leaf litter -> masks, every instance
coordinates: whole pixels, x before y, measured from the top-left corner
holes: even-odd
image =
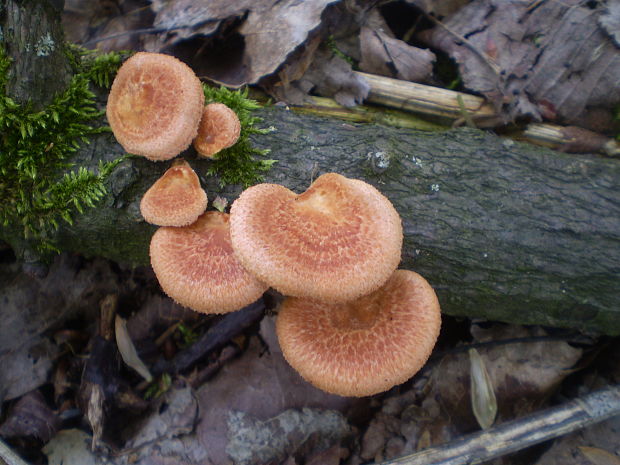
[[[107,50],[126,48],[154,50],[177,54],[195,66],[204,78],[234,87],[256,82],[279,100],[301,102],[314,93],[331,96],[347,106],[363,102],[369,86],[353,72],[356,67],[395,78],[435,82],[436,70],[428,71],[434,57],[424,47],[449,54],[456,60],[464,86],[485,96],[498,108],[505,121],[528,117],[606,129],[619,98],[617,82],[620,11],[616,2],[508,2],[485,0],[444,2],[408,1],[439,19],[432,30],[417,35],[415,45],[392,32],[374,3],[346,4],[328,0],[308,2],[152,1],[89,2],[74,0],[67,2],[64,17],[68,38]],[[454,349],[435,359],[415,379],[383,395],[358,400],[338,398],[313,389],[288,367],[274,341],[272,318],[264,318],[259,335],[250,332],[206,357],[186,378],[180,374],[164,392],[135,411],[108,404],[102,415],[102,443],[96,453],[112,463],[167,464],[287,463],[361,463],[369,460],[382,461],[453,439],[479,427],[470,402],[471,376],[466,352]],[[11,315],[5,328],[21,328],[22,339],[1,338],[3,368],[0,393],[13,401],[6,405],[0,432],[25,434],[23,415],[43,419],[32,431],[37,438],[63,427],[46,449],[51,464],[57,459],[51,448],[73,443],[80,459],[62,458],[64,464],[87,464],[95,455],[82,446],[93,438],[72,428],[76,375],[84,364],[73,363],[63,338],[51,339],[46,333],[85,313],[94,322],[99,301],[108,291],[129,295],[112,266],[100,260],[85,262],[64,256],[53,265],[48,278],[31,282],[10,266],[6,278],[9,307],[37,309],[24,319]],[[497,402],[499,422],[542,408],[557,392],[583,355],[581,348],[553,338],[547,339],[544,329],[504,325],[472,326],[471,332]],[[179,321],[199,330],[212,322],[179,307],[150,288],[129,306],[128,334],[147,367],[163,353],[173,355],[180,347]],[[619,428],[612,420],[555,442],[537,463],[570,463],[615,452],[612,436]],[[58,390],[53,400],[38,388],[53,376]],[[124,369],[120,374],[132,389],[140,384],[139,376]],[[493,344],[519,335],[539,341]],[[67,404],[56,414],[52,406],[63,398]],[[75,283],[67,296],[65,282]],[[594,384],[612,381],[598,376]]]

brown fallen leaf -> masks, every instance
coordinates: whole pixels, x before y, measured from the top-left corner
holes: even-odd
[[[497,401],[498,418],[513,418],[530,412],[541,407],[543,402],[550,396],[580,358],[583,351],[560,340],[542,340],[537,341],[482,347],[477,349],[485,365],[492,383]],[[442,411],[449,416],[452,424],[464,431],[475,429],[476,422],[468,400],[470,396],[470,378],[466,353],[456,353],[446,356],[431,370],[432,390],[427,398],[436,399]],[[488,328],[473,325],[471,331],[476,342],[482,343],[523,337],[544,336],[545,332],[540,328],[527,328],[514,325],[495,324]]]
[[[433,71],[432,65],[436,58],[434,53],[427,50],[412,46],[403,41],[392,37],[380,29],[372,29],[368,27],[362,27],[360,34],[360,46],[362,59],[359,64],[360,70],[368,73],[381,75],[408,81],[423,83],[429,80]]]
[[[604,30],[612,37],[616,45],[620,47],[620,3],[611,1],[605,4],[605,11],[601,15],[599,19],[599,23]]]
[[[47,404],[42,394],[38,391],[32,391],[22,397],[10,408],[6,418],[0,427],[0,435],[7,438],[22,437],[30,437],[39,439],[46,444],[56,433],[60,427],[61,422],[57,415]]]
[[[606,458],[610,458],[604,453],[600,453],[600,451],[618,451],[618,431],[620,431],[620,417],[617,416],[606,421],[579,431],[570,434],[561,438],[556,439],[551,446],[533,465],[554,465],[559,464],[582,465],[601,465],[596,459],[604,460]],[[585,454],[580,450],[584,448],[595,449],[589,456]],[[619,462],[610,462],[615,465]],[[607,465],[606,461],[602,463]]]
[[[2,278],[0,282],[0,293],[4,299],[0,308],[0,316],[2,323],[0,330],[0,400],[8,400],[17,398],[49,381],[53,364],[60,351],[47,335],[51,330],[61,327],[68,320],[78,318],[87,321],[95,320],[99,301],[106,293],[116,291],[119,286],[116,273],[112,270],[109,262],[100,259],[87,261],[73,255],[65,254],[55,258],[46,277],[42,278],[34,278],[22,272],[17,264],[4,266]]]
[[[578,448],[581,453],[594,465],[620,465],[620,457],[605,450],[600,448],[583,446],[579,446]]]
[[[303,441],[302,431],[313,432],[310,419],[319,419],[318,410],[335,413],[321,419],[334,426],[343,425],[336,413],[363,402],[328,394],[308,384],[289,366],[280,352],[275,333],[273,318],[265,317],[261,325],[261,336],[268,343],[269,351],[254,337],[250,337],[248,349],[242,356],[226,364],[214,378],[197,390],[197,397],[200,407],[201,417],[196,429],[196,434],[210,461],[215,464],[227,463],[230,454],[236,457],[250,457],[254,454],[268,455],[259,442],[245,442],[240,439],[242,434],[254,432],[258,435],[268,435],[274,431],[273,425],[281,425],[276,419],[286,411],[286,424],[295,430],[296,434],[278,439],[279,446],[272,449],[271,456],[283,459],[288,451],[295,450]],[[242,425],[254,427],[251,431],[242,429]],[[305,407],[313,411],[303,413]],[[330,431],[322,426],[320,431]]]
[[[85,44],[91,48],[98,48],[103,51],[118,50],[138,50],[142,48],[142,36],[132,32],[149,27],[149,11],[144,5],[145,1],[139,0],[94,1],[88,0],[66,0],[64,4],[62,19],[63,28],[68,41],[80,44]]]
[[[169,29],[169,32],[153,36],[147,41],[146,48],[150,51],[166,51],[185,58],[190,62],[202,65],[196,67],[197,73],[222,84],[234,87],[256,83],[263,77],[276,71],[286,60],[289,54],[308,39],[310,32],[320,27],[323,11],[336,0],[318,0],[309,2],[269,0],[231,2],[227,0],[212,0],[206,3],[198,3],[191,0],[178,0],[173,2],[155,1],[151,7],[155,15],[153,26],[159,29]],[[190,38],[202,41],[199,46],[188,49],[185,45]],[[226,61],[226,66],[218,65],[218,61]],[[214,35],[218,30],[218,38]]]
[[[609,40],[608,34],[599,24],[599,18],[607,12],[603,2],[593,4],[593,9],[578,0],[555,2],[509,2],[497,9],[491,0],[475,0],[437,25],[432,34],[431,44],[447,53],[456,60],[465,87],[482,94],[501,112],[506,122],[519,117],[529,117],[537,120],[546,119],[596,130],[591,124],[588,112],[589,108],[607,109],[607,121],[613,120],[613,110],[620,100],[620,89],[614,77],[620,74],[620,53],[616,44]],[[601,126],[600,114],[595,121]]]

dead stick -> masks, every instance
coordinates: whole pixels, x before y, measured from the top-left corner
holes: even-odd
[[[29,464],[20,458],[7,444],[0,440],[0,464],[4,465],[6,462],[6,465],[27,465]]]
[[[516,420],[510,421],[483,431],[469,435],[443,445],[426,449],[419,452],[390,461],[382,462],[382,465],[471,465],[481,463],[578,430],[620,414],[620,385],[615,385],[589,394],[565,403]]]
[[[185,370],[194,363],[205,356],[213,350],[222,346],[242,332],[261,318],[265,309],[263,300],[262,298],[238,311],[226,314],[223,318],[218,321],[197,340],[192,345],[176,354],[171,360],[160,360],[153,366],[151,371],[156,376],[164,372],[171,373],[178,373]]]

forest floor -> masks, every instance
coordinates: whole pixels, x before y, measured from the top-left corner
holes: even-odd
[[[330,395],[306,383],[284,360],[276,338],[274,322],[281,296],[269,291],[248,313],[242,325],[225,317],[201,315],[177,305],[162,292],[151,267],[134,268],[97,258],[61,254],[47,267],[20,264],[7,246],[0,250],[0,303],[14,319],[0,325],[0,393],[4,400],[0,413],[0,436],[31,465],[149,464],[248,464],[322,465],[379,463],[458,439],[485,426],[503,423],[620,382],[620,346],[617,338],[566,330],[443,317],[441,334],[429,362],[413,379],[382,394],[357,399]],[[66,0],[64,19],[68,39],[104,50],[124,49],[162,51],[182,57],[206,80],[231,86],[256,85],[278,102],[301,105],[313,94],[331,97],[345,106],[363,102],[370,88],[356,72],[364,72],[476,93],[486,98],[497,112],[493,121],[484,121],[485,127],[502,128],[514,121],[544,121],[585,128],[612,139],[618,132],[619,87],[608,77],[620,75],[620,9],[611,2],[531,2],[497,9],[491,1],[361,2],[353,11],[334,1],[282,2],[209,2],[203,6],[188,0],[163,1],[122,0],[106,2]],[[591,427],[489,462],[516,464],[587,464],[620,463],[620,418],[616,417]],[[144,370],[166,365],[151,381]],[[135,347],[137,353],[119,352],[116,346]],[[193,354],[190,363],[179,361],[187,353]]]

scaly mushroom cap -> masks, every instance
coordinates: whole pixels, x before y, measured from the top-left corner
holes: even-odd
[[[243,266],[260,280],[286,295],[328,301],[347,301],[369,293],[381,286],[391,275],[399,264],[403,237],[400,217],[388,199],[373,187],[362,181],[349,179],[334,173],[321,175],[303,194],[298,195],[282,186],[273,184],[258,184],[244,191],[233,204],[231,210],[231,233],[233,248]]]
[[[194,146],[199,155],[211,158],[221,150],[230,147],[236,143],[240,135],[241,125],[238,117],[234,111],[224,104],[220,103],[212,103],[205,106],[202,115],[197,135],[193,143]]]
[[[382,392],[409,379],[423,366],[430,355],[440,331],[441,319],[439,303],[433,290],[424,278],[411,271],[397,270],[383,287],[371,294],[343,304],[331,304],[296,298],[288,298],[283,302],[276,321],[277,334],[283,354],[288,362],[306,380],[322,390],[343,396],[367,396]]]
[[[266,291],[267,287],[245,271],[233,254],[230,239],[229,214],[212,211],[204,214],[193,224],[183,227],[163,227],[158,229],[152,237],[150,248],[151,264],[161,286],[165,293],[180,304],[202,313],[224,313],[237,310],[255,301]]]
[[[198,177],[189,164],[184,160],[177,160],[147,191],[142,198],[140,204],[140,211],[145,220],[150,223],[161,226],[184,226],[194,222],[206,210],[208,201],[206,193],[201,187]]]
[[[109,123],[117,140],[127,152],[144,156],[154,161],[171,159],[187,148],[196,136],[204,102],[204,96],[200,80],[186,64],[171,56],[157,53],[139,52],[132,56],[120,67],[110,90],[106,112]]]

